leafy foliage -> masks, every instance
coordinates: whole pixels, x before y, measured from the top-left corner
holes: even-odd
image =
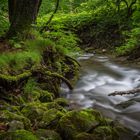
[[[0,36],[4,34],[8,28],[9,26],[8,20],[7,9],[8,5],[7,7],[7,0],[1,0],[0,3]]]
[[[117,54],[120,55],[124,55],[131,54],[131,52],[133,52],[136,48],[140,48],[140,25],[139,27],[132,29],[130,33],[126,33],[128,34],[128,39],[126,39],[126,41],[124,45],[116,49]]]
[[[33,65],[31,64],[35,64],[38,65],[39,64],[41,60],[41,56],[38,52],[32,51],[24,51],[22,52],[8,53],[0,55],[0,71],[6,74],[8,72],[12,69],[12,71],[17,72],[17,73],[24,69],[25,68],[29,68]]]

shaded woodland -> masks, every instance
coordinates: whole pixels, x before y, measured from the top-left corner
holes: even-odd
[[[61,97],[61,86],[64,82],[69,90],[73,90],[76,83],[79,77],[79,70],[82,68],[77,60],[77,57],[87,52],[91,53],[95,52],[99,53],[112,54],[116,57],[125,57],[127,62],[128,60],[140,62],[140,0],[51,0],[1,0],[0,3],[0,140],[104,140],[119,140],[122,134],[123,133],[130,132],[120,124],[110,119],[103,117],[99,111],[92,109],[82,109],[72,108],[69,102],[65,98]]]

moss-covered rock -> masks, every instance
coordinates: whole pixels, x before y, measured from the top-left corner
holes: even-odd
[[[20,121],[14,120],[10,122],[9,122],[8,126],[9,126],[8,132],[9,130],[9,132],[18,130],[23,129],[24,129],[24,123]]]
[[[23,108],[22,107],[21,112],[23,115],[31,120],[31,122],[34,122],[35,120],[39,122],[44,118],[45,118],[44,115],[44,113],[49,111],[51,109],[55,108],[57,110],[64,112],[66,112],[66,110],[55,102],[44,103],[38,102],[33,102],[25,104]],[[47,117],[49,117],[51,114],[49,116],[49,113]]]
[[[0,140],[40,140],[34,135],[32,134],[34,133],[24,130],[17,130],[14,132],[8,132],[1,134],[0,135]]]
[[[24,106],[21,111],[21,112],[24,116],[28,118],[33,122],[35,120],[41,120],[41,119],[43,115],[45,110],[46,111],[48,109],[47,106],[43,106],[40,102],[31,102],[33,103],[29,103]]]
[[[53,129],[51,128],[55,129],[57,127],[58,123],[58,122],[60,119],[64,114],[64,112],[62,112],[54,108],[52,109],[51,109],[45,112],[42,119],[39,124],[39,127],[42,128],[50,128]]]
[[[93,134],[95,138],[95,140],[102,140],[100,139],[109,140],[118,140],[119,138],[119,137],[118,133],[116,129],[111,127],[112,126],[100,126],[96,128],[93,132]]]
[[[2,110],[4,111],[0,111],[0,123],[1,121],[8,124],[9,126],[10,131],[12,129],[16,130],[17,129],[22,129],[23,127],[28,130],[31,130],[31,125],[30,120],[25,117],[21,114],[20,115],[15,113],[14,111],[14,113],[7,110]],[[10,125],[14,122],[12,121],[18,122],[13,125],[15,126]],[[18,124],[23,124],[21,126]]]
[[[83,132],[84,133],[79,133],[79,134],[75,136],[74,140],[95,140],[95,137],[91,134]]]
[[[35,135],[41,140],[62,140],[59,134],[56,132],[52,130],[38,129],[40,130],[36,130],[35,133]]]
[[[76,110],[72,111],[69,112],[60,119],[59,123],[59,127],[60,127],[58,131],[60,131],[60,132],[64,139],[71,140],[73,140],[75,136],[79,133],[83,132],[87,132],[91,130],[94,126],[94,128],[99,125],[100,121],[102,118],[99,112],[89,109],[85,109],[87,110],[78,110],[80,111]]]

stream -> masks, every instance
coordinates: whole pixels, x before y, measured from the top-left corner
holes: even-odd
[[[140,93],[138,93],[130,95],[126,95],[120,96],[121,95],[113,96],[108,96],[108,94],[117,91],[130,90],[140,86],[140,67],[133,66],[133,64],[127,65],[118,63],[112,60],[112,59],[105,56],[102,56],[90,54],[86,54],[78,58],[81,65],[80,77],[73,91],[69,91],[66,87],[63,87],[63,93],[65,97],[69,100],[71,104],[75,104],[78,105],[78,108],[92,108],[100,110],[104,115],[113,119],[114,120],[118,121],[122,124],[136,133],[140,131]]]

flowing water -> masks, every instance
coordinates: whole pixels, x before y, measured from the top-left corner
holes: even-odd
[[[105,56],[96,56],[89,54],[90,55],[85,55],[81,57],[79,57],[79,62],[81,63],[82,69],[81,67],[80,77],[73,91],[69,92],[67,88],[63,89],[63,93],[67,93],[65,95],[67,99],[69,99],[72,104],[77,104],[79,108],[89,108],[91,107],[99,110],[106,116],[113,118],[113,119],[118,121],[129,128],[135,132],[139,132],[140,130],[140,93],[130,95],[116,96],[108,96],[109,93],[116,91],[120,91],[133,89],[139,87],[140,87],[140,68],[130,65],[129,66],[123,65],[117,63]]]

